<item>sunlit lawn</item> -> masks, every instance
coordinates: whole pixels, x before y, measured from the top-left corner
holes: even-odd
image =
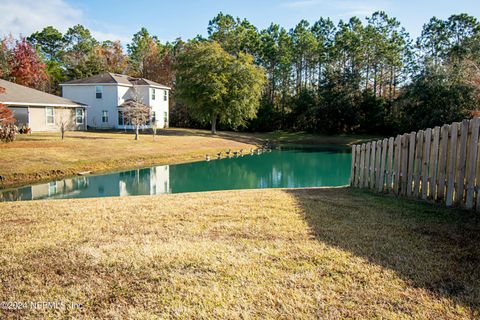
[[[84,317],[89,318],[171,318],[344,319],[471,319],[480,318],[480,225],[478,216],[467,212],[443,209],[432,205],[344,189],[312,189],[308,190],[253,190],[115,198],[0,203],[0,275],[0,298],[9,301],[62,301],[82,304],[81,309],[0,310],[0,318]]]

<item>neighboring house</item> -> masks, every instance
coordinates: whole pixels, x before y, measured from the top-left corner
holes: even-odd
[[[154,82],[143,78],[137,78],[119,74],[111,73],[104,73],[81,79],[70,81],[62,84],[62,96],[66,98],[81,102],[89,106],[89,115],[87,123],[89,127],[100,129],[130,129],[133,128],[127,124],[119,108],[127,101],[134,99],[150,107],[151,107],[151,120],[147,125],[148,128],[154,121],[158,128],[168,127],[169,99],[169,87]]]
[[[37,90],[0,79],[0,87],[5,88],[5,92],[0,94],[0,102],[13,111],[16,122],[15,124],[20,128],[24,126],[30,128],[33,132],[38,131],[59,131],[62,122],[66,125],[67,130],[86,130],[86,106],[68,99],[60,97]]]

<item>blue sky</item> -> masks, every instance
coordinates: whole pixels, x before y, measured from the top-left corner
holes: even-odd
[[[335,21],[349,18],[354,15],[363,18],[378,10],[386,11],[389,15],[397,17],[412,36],[418,36],[424,23],[433,16],[445,18],[454,13],[465,12],[480,19],[480,0],[433,0],[366,0],[362,1],[346,0],[200,0],[193,1],[179,0],[134,1],[94,0],[75,1],[70,0],[0,0],[0,11],[2,15],[0,22],[0,34],[22,34],[27,35],[48,25],[52,25],[63,31],[73,24],[80,23],[88,27],[99,40],[107,39],[129,41],[134,33],[144,26],[163,41],[170,41],[180,37],[187,39],[199,34],[205,35],[209,20],[221,11],[247,19],[259,28],[267,27],[272,21],[289,29],[303,18],[313,22],[322,16],[331,18]]]

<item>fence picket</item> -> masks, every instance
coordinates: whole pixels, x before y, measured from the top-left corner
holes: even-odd
[[[369,184],[370,170],[370,152],[371,144],[369,141],[366,145],[365,156],[365,179],[363,185],[364,188],[367,188]]]
[[[354,186],[355,168],[355,156],[356,146],[354,145],[352,145],[352,152],[351,169],[350,178],[349,183],[350,181],[350,186]]]
[[[360,186],[363,186],[364,184],[365,166],[365,144],[362,144],[361,147],[360,164]]]
[[[370,187],[371,189],[375,188],[375,165],[376,147],[376,141],[373,141],[371,145],[370,166]]]
[[[384,139],[382,145],[381,151],[380,168],[379,181],[377,185],[377,188],[378,192],[383,192],[385,187],[385,169],[386,163],[387,151],[388,139]]]
[[[480,121],[479,117],[471,120],[469,127],[471,132],[470,137],[468,149],[469,149],[469,156],[467,162],[467,183],[466,194],[465,207],[468,209],[472,209],[475,189],[475,173],[477,158],[479,130]]]
[[[438,163],[439,148],[440,136],[440,127],[436,126],[433,130],[433,138],[430,163],[431,163],[429,170],[429,198],[435,200],[436,200],[437,185]]]
[[[480,210],[480,192],[479,188],[480,180],[480,147],[478,147],[477,155],[476,172],[476,179],[475,192],[476,204],[475,208],[478,213]],[[480,136],[479,139],[480,141]]]
[[[400,186],[400,182],[401,152],[401,136],[399,135],[398,134],[395,140],[394,163],[394,170],[393,175],[394,173],[393,179],[394,177],[393,184],[393,190],[394,194],[398,195],[399,194]]]
[[[361,173],[360,164],[361,150],[361,146],[357,144],[356,149],[356,172],[355,185],[356,187],[360,187],[360,171]]]
[[[401,142],[402,142],[402,146],[401,157],[402,155],[401,168],[400,181],[401,187],[400,194],[402,195],[406,195],[407,193],[407,179],[408,157],[408,150],[409,134],[403,134]]]
[[[394,139],[395,138],[391,137],[388,140],[388,149],[386,179],[386,186],[385,190],[388,194],[392,189],[393,167],[393,163],[394,143]]]
[[[423,153],[422,158],[421,184],[422,199],[426,200],[428,198],[429,188],[429,175],[430,153],[432,133],[432,128],[425,129],[425,140],[422,153]]]
[[[466,150],[467,143],[469,124],[469,120],[464,120],[461,124],[460,131],[460,135],[458,152],[456,168],[457,168],[456,177],[456,186],[454,198],[454,203],[459,204],[463,201],[464,197],[465,183],[465,176],[466,162],[467,148]]]
[[[414,171],[415,146],[416,142],[416,136],[415,132],[411,132],[409,136],[408,163],[408,169],[407,190],[407,196],[411,196],[412,194],[413,175]]]
[[[378,189],[380,182],[381,159],[382,145],[382,141],[380,140],[378,140],[376,145],[377,145],[376,155],[375,162],[375,187]]]
[[[413,196],[417,198],[419,197],[420,188],[420,184],[422,165],[423,147],[424,133],[421,129],[417,134],[417,141],[415,149],[415,153],[414,174],[414,179]]]
[[[447,175],[447,187],[446,206],[452,206],[453,202],[455,175],[455,169],[457,154],[457,147],[458,127],[458,123],[453,123],[450,127],[450,141],[448,153],[448,157],[447,162],[448,160],[447,172],[446,177]]]
[[[441,129],[441,137],[439,154],[438,177],[437,200],[443,200],[445,197],[445,184],[446,174],[447,154],[449,131],[450,125],[444,125]]]

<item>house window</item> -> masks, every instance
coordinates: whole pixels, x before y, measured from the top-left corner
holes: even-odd
[[[118,111],[118,125],[121,126],[125,125],[125,123],[123,113],[122,111]]]
[[[164,126],[167,127],[168,125],[168,113],[166,112],[164,112]]]
[[[104,110],[102,112],[102,123],[108,123],[108,111]]]
[[[101,86],[95,86],[96,98],[98,99],[102,99],[103,89],[103,87]]]
[[[76,120],[76,124],[79,125],[84,123],[84,112],[83,108],[76,108],[75,110]]]
[[[54,108],[52,107],[48,107],[44,110],[46,110],[46,120],[47,124],[55,124],[54,112]]]
[[[154,88],[152,88],[151,99],[154,100],[155,100],[155,95],[156,93]]]
[[[167,90],[164,90],[164,101],[167,101],[168,95],[168,94]]]
[[[151,121],[153,125],[154,124],[156,123],[156,115],[155,111],[152,111]]]

